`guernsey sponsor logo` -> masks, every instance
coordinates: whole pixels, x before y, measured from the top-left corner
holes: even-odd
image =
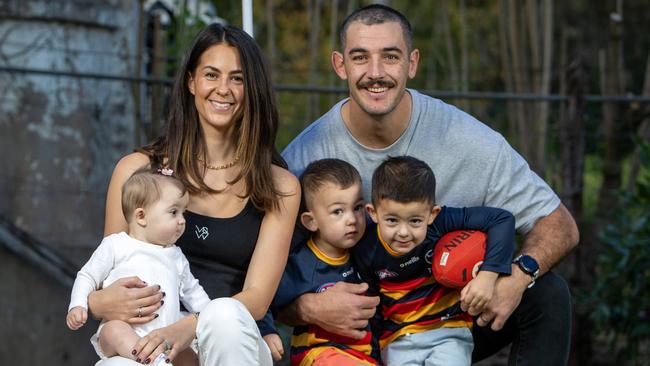
[[[335,283],[333,282],[328,282],[330,283],[326,283],[318,287],[315,292],[318,293],[324,292],[325,291],[329,288],[335,285]]]
[[[417,256],[415,256],[409,259],[409,260],[405,262],[400,264],[400,267],[403,268],[410,265],[415,263],[419,261],[421,259]]]
[[[342,273],[342,275],[345,279],[346,278],[351,275],[354,274],[354,270],[352,267],[351,269],[347,271]]]
[[[381,269],[383,270],[376,271],[376,273],[380,280],[386,279],[387,278],[396,277],[398,274],[387,269]]]
[[[425,255],[425,262],[428,264],[432,264],[433,252],[433,250],[429,250]]]

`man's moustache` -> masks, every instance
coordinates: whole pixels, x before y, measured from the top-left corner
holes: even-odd
[[[389,80],[371,80],[367,81],[363,81],[356,84],[359,88],[378,87],[394,87],[395,83]]]

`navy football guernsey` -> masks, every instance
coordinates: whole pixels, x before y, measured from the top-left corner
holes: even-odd
[[[336,283],[341,281],[355,283],[361,283],[360,278],[351,263],[349,253],[339,258],[333,258],[326,255],[309,239],[306,243],[298,248],[290,255],[277,292],[273,300],[271,309],[278,309],[288,305],[302,294],[323,292]],[[359,360],[361,364],[376,365],[377,361],[373,358],[372,335],[369,328],[364,339],[357,340],[330,333],[315,325],[305,325],[294,328],[291,344],[291,365],[311,365],[314,358],[324,350],[329,349],[342,352]],[[272,333],[277,333],[273,323],[273,319],[269,311],[263,320],[257,322],[262,336]]]
[[[362,277],[380,296],[381,331],[377,335],[381,349],[401,335],[409,333],[417,333],[444,327],[472,327],[472,317],[461,311],[459,305],[460,290],[443,287],[432,278],[431,261],[434,246],[443,235],[449,232],[462,229],[483,231],[487,233],[486,257],[480,269],[510,275],[512,255],[514,248],[514,218],[509,212],[500,209],[483,207],[469,208],[458,208],[444,207],[428,229],[425,241],[403,256],[392,250],[379,234],[379,228],[375,223],[368,225],[365,235],[353,249],[354,262]]]

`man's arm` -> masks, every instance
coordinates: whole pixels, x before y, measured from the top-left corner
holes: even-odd
[[[362,339],[365,335],[365,329],[368,324],[368,319],[374,315],[376,308],[379,303],[379,296],[370,297],[363,295],[368,288],[367,284],[356,284],[339,282],[322,293],[305,293],[279,312],[278,319],[282,322],[293,326],[307,324],[315,324],[329,332],[356,339]]]
[[[579,239],[579,232],[576,224],[572,216],[566,207],[561,203],[557,209],[553,210],[549,215],[538,220],[531,231],[525,236],[521,251],[521,253],[527,254],[536,259],[540,267],[540,275],[548,271],[577,246]]]
[[[540,275],[548,271],[573,249],[577,245],[579,238],[578,228],[573,218],[564,205],[561,204],[547,216],[539,219],[531,230],[525,237],[521,252],[529,255],[536,259],[540,266]],[[516,265],[512,265],[512,275],[507,277],[500,277],[497,281],[494,295],[487,309],[477,318],[477,325],[484,326],[492,321],[492,330],[500,330],[520,302],[524,292],[530,283],[531,279],[529,275],[525,273]]]

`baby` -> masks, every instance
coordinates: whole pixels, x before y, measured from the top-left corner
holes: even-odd
[[[172,176],[172,170],[162,169],[156,172],[148,169],[139,169],[125,182],[122,189],[122,207],[128,226],[128,231],[110,235],[104,238],[89,260],[80,270],[74,283],[66,321],[69,328],[75,330],[84,325],[87,319],[88,305],[87,300],[89,293],[107,286],[123,277],[136,276],[148,283],[159,284],[165,297],[155,319],[142,325],[132,325],[120,320],[102,321],[91,341],[97,353],[102,359],[117,355],[153,365],[170,365],[165,352],[153,355],[154,359],[139,360],[134,353],[134,346],[140,338],[153,330],[169,325],[182,317],[179,307],[179,298],[189,312],[198,313],[210,302],[209,297],[192,274],[187,260],[179,248],[173,245],[186,229],[183,214],[188,204],[189,196],[183,183]],[[179,354],[175,361],[176,365],[198,365],[198,359],[192,350],[189,348]],[[141,316],[141,307],[133,317]],[[171,348],[166,341],[165,348]]]

